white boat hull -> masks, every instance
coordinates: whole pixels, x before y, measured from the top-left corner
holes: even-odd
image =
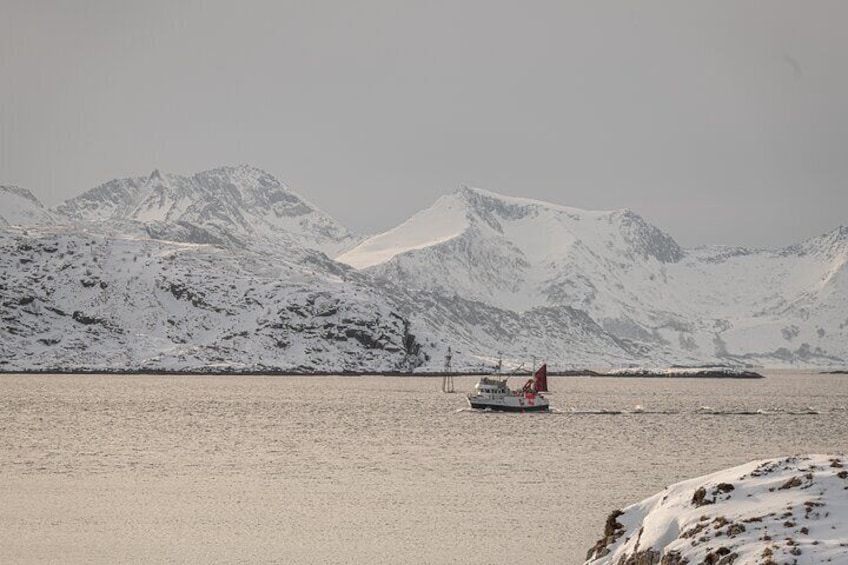
[[[495,411],[522,412],[547,411],[549,408],[549,401],[540,395],[531,395],[517,394],[515,395],[492,396],[486,395],[468,395],[467,399],[471,408],[478,409],[486,409]]]

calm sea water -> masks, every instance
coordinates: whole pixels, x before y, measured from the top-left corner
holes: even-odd
[[[537,563],[579,564],[601,532],[608,512],[651,495],[671,483],[756,459],[799,453],[845,451],[848,444],[848,375],[768,373],[765,380],[690,380],[552,377],[551,414],[476,413],[465,408],[464,394],[442,394],[437,378],[339,377],[241,377],[0,375],[0,563],[228,562],[237,563]],[[456,378],[457,391],[471,391],[475,378]]]

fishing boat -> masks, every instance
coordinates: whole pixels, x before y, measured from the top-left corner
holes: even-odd
[[[502,377],[485,376],[481,378],[475,386],[475,391],[467,395],[467,400],[471,408],[485,410],[518,412],[547,411],[549,407],[549,401],[540,393],[548,391],[547,384],[547,367],[544,363],[535,373],[533,378],[529,379],[520,390],[511,390],[507,384],[508,376]]]

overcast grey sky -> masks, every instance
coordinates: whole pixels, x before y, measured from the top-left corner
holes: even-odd
[[[687,246],[715,243],[777,247],[820,234],[848,221],[848,1],[533,1],[460,0],[407,2],[399,0],[226,2],[0,0],[0,182],[29,188],[48,206],[116,177],[148,174],[153,168],[187,174],[225,164],[249,163],[269,171],[356,232],[377,232],[393,226],[461,183],[586,209],[631,208]]]

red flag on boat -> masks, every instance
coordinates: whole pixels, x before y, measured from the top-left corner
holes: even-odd
[[[547,381],[547,365],[543,364],[535,373],[534,377],[535,387],[536,392],[548,392]]]

